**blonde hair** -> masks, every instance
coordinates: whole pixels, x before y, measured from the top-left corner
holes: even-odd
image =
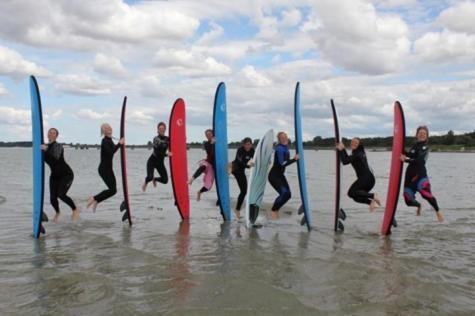
[[[108,126],[109,127],[111,126],[107,123],[103,123],[102,125],[101,123],[100,132],[101,136],[104,136],[105,134],[105,130]]]

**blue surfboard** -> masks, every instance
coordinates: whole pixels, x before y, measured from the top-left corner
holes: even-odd
[[[302,226],[306,224],[309,231],[311,230],[311,215],[308,203],[307,187],[306,183],[305,168],[305,163],[303,146],[302,135],[301,109],[300,102],[300,83],[298,82],[295,89],[294,110],[295,137],[296,143],[296,151],[299,156],[299,160],[297,161],[298,175],[300,194],[302,204],[299,209],[298,214],[304,214],[301,222]]]
[[[218,86],[215,94],[213,118],[213,128],[216,140],[215,145],[215,172],[216,186],[220,210],[224,220],[229,222],[231,219],[231,210],[229,188],[229,178],[227,170],[228,160],[227,120],[226,95],[226,89],[225,85],[222,81]]]
[[[44,157],[40,146],[44,143],[43,134],[43,123],[42,110],[39,89],[37,82],[34,76],[30,76],[30,83],[31,109],[32,121],[32,147],[33,169],[33,234],[34,238],[39,238],[40,234],[42,213],[43,212],[44,192]]]

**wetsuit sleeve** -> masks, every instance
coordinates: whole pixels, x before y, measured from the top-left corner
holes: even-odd
[[[119,149],[121,145],[119,143],[115,144],[113,142],[111,139],[108,139],[104,138],[102,142],[102,147],[104,151],[107,156],[113,156],[115,152]]]
[[[339,151],[339,154],[341,162],[345,165],[347,165],[353,162],[354,158],[354,156],[352,155],[350,156],[348,155],[346,150],[344,149],[343,149]]]
[[[240,169],[244,169],[248,166],[247,165],[245,161],[244,152],[242,149],[243,148],[239,148],[236,153],[236,155],[235,160]]]
[[[250,157],[252,158],[246,161],[245,162],[245,168],[251,168],[251,166],[249,166],[249,161],[254,158],[255,150],[253,149],[251,149],[251,152]]]
[[[428,154],[429,150],[428,146],[425,145],[425,146],[417,148],[415,152],[413,153],[409,153],[407,156],[406,162],[413,164],[424,165],[427,159]]]
[[[58,160],[60,159],[64,149],[63,150],[63,146],[55,142],[56,143],[51,144],[49,148],[50,149],[46,151],[45,154],[46,155],[53,159]]]
[[[286,152],[284,149],[278,148],[277,149],[277,156],[278,164],[283,167],[286,167],[290,165],[296,161],[295,159],[286,159]]]

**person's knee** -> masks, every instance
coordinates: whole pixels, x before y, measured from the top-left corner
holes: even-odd
[[[117,189],[118,188],[114,187],[109,190],[111,195],[112,196],[116,194],[117,193]]]

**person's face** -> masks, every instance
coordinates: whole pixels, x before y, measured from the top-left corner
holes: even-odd
[[[205,135],[208,141],[211,141],[213,138],[213,133],[211,131],[207,131],[206,130]]]
[[[279,143],[285,145],[289,144],[288,143],[288,138],[287,134],[283,133],[281,133],[278,138]]]
[[[357,138],[353,138],[351,142],[351,145],[350,146],[352,150],[356,150],[360,144],[360,142]]]
[[[104,127],[104,131],[103,131],[105,136],[110,137],[112,136],[112,127],[109,125],[105,125]]]
[[[166,127],[164,125],[160,125],[157,130],[159,131],[157,132],[161,135],[164,135],[166,130]]]
[[[49,142],[51,143],[55,141],[56,141],[57,137],[58,137],[57,132],[55,129],[49,129],[48,132],[47,137]]]
[[[422,142],[423,142],[427,141],[428,137],[427,132],[425,129],[420,129],[417,134],[416,136],[417,140],[417,141]]]
[[[246,144],[245,142],[243,146],[245,151],[250,151],[253,145],[251,142],[247,142]]]

